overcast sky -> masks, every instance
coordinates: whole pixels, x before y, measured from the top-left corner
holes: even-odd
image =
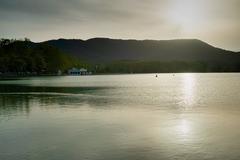
[[[240,51],[240,0],[0,0],[0,37],[7,38],[22,38],[27,37],[34,41],[42,41],[50,39],[66,38],[85,39],[96,37],[105,37],[123,39],[157,39],[155,40],[168,39],[194,38],[203,40],[215,46],[227,49]]]

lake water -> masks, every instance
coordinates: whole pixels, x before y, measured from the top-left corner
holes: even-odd
[[[158,78],[153,74],[121,75],[108,75],[73,77],[39,77],[0,81],[0,160],[7,160],[132,160],[236,160],[240,160],[240,74],[231,73],[225,74],[158,74]]]

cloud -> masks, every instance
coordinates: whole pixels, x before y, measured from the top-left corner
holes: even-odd
[[[236,36],[232,37],[240,25],[240,15],[239,11],[240,5],[240,0],[200,0],[120,0],[33,0],[0,0],[0,36],[13,38],[28,37],[36,41],[40,41],[48,39],[61,37],[68,38],[80,38],[84,39],[102,36],[116,38],[158,39],[186,38],[193,38],[202,37],[205,39],[218,44],[222,47],[229,47],[231,42],[234,41],[234,45],[230,45],[232,49],[239,49],[240,39]],[[169,12],[175,12],[177,15],[182,13],[172,7],[176,4],[181,7],[188,4],[197,5],[198,10],[204,16],[197,24],[191,25],[187,28],[186,27],[189,22],[183,25],[180,20],[175,23],[169,16]],[[216,36],[216,32],[212,34],[208,32],[208,28],[214,26],[217,30],[221,30],[225,25],[234,26],[231,31],[231,27],[224,27],[229,29],[229,34],[228,39],[221,39],[221,44],[218,39],[211,38]],[[207,37],[205,33],[209,33]],[[191,14],[191,12],[186,14]],[[190,31],[195,33],[190,33]]]

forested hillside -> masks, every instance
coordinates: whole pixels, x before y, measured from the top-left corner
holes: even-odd
[[[81,64],[79,60],[69,55],[65,54],[57,48],[53,46],[46,44],[36,44],[26,39],[24,40],[14,40],[2,39],[0,42],[0,70],[1,74],[50,74],[57,73],[58,69],[64,71],[74,66],[80,66]]]

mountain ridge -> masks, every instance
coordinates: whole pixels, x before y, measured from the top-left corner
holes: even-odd
[[[172,42],[177,41],[197,41],[210,46],[215,48],[220,49],[227,51],[235,52],[236,53],[240,53],[240,51],[233,51],[229,49],[225,49],[220,47],[215,47],[217,46],[211,45],[211,44],[199,39],[194,38],[184,39],[185,38],[181,39],[182,38],[178,39],[168,39],[164,40],[166,39],[161,40],[153,39],[123,39],[119,38],[119,39],[103,37],[93,37],[95,38],[90,38],[85,40],[83,39],[76,39],[72,38],[68,39],[66,38],[52,39],[40,42],[34,42],[37,43],[47,43],[53,41],[77,41],[86,42],[94,40],[110,40],[123,41],[127,41],[144,42],[162,42],[167,41],[171,42],[172,40]]]
[[[69,54],[73,55],[90,62],[94,62],[99,63],[104,62],[108,62],[120,60],[145,60],[149,61],[152,60],[171,61],[175,60],[186,61],[224,61],[230,57],[230,55],[234,57],[232,60],[234,61],[236,52],[231,51],[215,47],[203,41],[196,39],[184,39],[162,40],[136,40],[132,39],[126,40],[121,39],[99,38],[92,38],[87,40],[75,39],[65,39],[51,40],[43,42],[54,46],[60,49]]]
[[[1,39],[0,48],[0,73],[6,74],[10,73],[17,74],[26,74],[30,73],[43,74],[54,74],[59,70],[65,72],[72,67],[85,67],[94,73],[142,73],[189,72],[240,72],[240,56],[239,52],[234,52],[214,47],[207,43],[197,39],[157,40],[127,40],[104,38],[94,38],[87,40],[66,39],[50,40],[45,42],[35,43],[27,39],[23,41],[17,40]]]

